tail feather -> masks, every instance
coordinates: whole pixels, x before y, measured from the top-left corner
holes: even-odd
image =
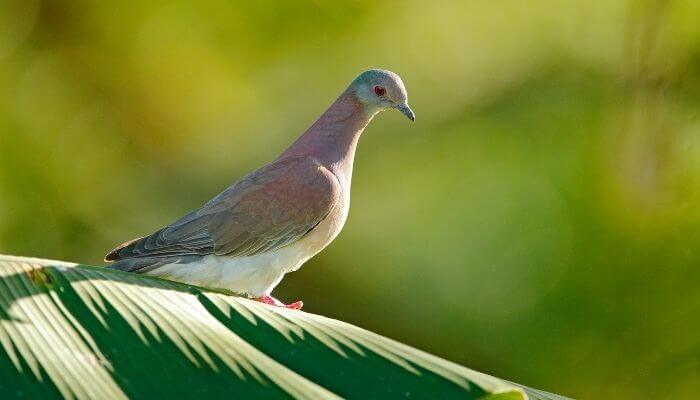
[[[143,236],[138,238],[134,239],[121,244],[106,255],[104,259],[105,262],[113,261],[117,261],[122,259],[122,255],[119,253],[124,249],[134,245],[143,239]]]
[[[128,258],[119,260],[107,265],[107,268],[128,272],[132,272],[143,273],[163,265],[169,263],[166,259],[151,257],[145,258]]]
[[[167,264],[190,263],[202,258],[202,256],[189,255],[191,256],[147,256],[141,257],[123,258],[106,265],[107,268],[119,270],[127,272],[145,273]]]

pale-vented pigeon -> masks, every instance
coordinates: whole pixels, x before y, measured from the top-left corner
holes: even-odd
[[[407,102],[407,95],[403,82],[397,74],[384,70],[373,69],[361,73],[318,120],[274,161],[244,177],[198,209],[152,234],[123,244],[108,254],[104,261],[115,261],[107,267],[125,271],[143,273],[199,286],[224,289],[270,304],[286,306],[269,295],[286,273],[294,271],[329,244],[341,231],[349,211],[351,177],[356,146],[361,133],[376,114],[389,108],[396,108],[413,121],[415,117]],[[300,309],[303,303],[298,301],[285,307]]]

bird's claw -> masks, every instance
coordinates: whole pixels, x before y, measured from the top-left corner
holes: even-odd
[[[261,302],[266,304],[289,309],[301,310],[303,306],[303,302],[299,300],[293,303],[285,304],[281,302],[275,298],[271,296],[261,296],[263,297],[254,298],[253,300]]]
[[[283,306],[285,307],[285,308],[297,310],[301,310],[303,306],[303,301],[299,300],[298,300],[294,302]]]

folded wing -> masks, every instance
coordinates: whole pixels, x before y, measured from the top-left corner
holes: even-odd
[[[274,250],[296,242],[317,226],[337,204],[340,193],[339,183],[334,174],[310,158],[291,158],[276,161],[252,173],[230,187],[199,209],[192,212],[170,225],[148,236],[125,243],[106,256],[105,261],[114,261],[132,258],[175,257],[213,254],[240,257],[250,256]]]

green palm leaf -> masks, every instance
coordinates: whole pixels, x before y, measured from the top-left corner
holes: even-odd
[[[272,307],[231,295],[159,279],[100,268],[36,259],[0,256],[0,398],[75,398],[80,399],[119,398],[190,398],[208,396],[317,399],[330,398],[452,398],[501,400],[512,399],[564,399],[558,396],[537,391],[474,371],[340,321],[302,312]]]

